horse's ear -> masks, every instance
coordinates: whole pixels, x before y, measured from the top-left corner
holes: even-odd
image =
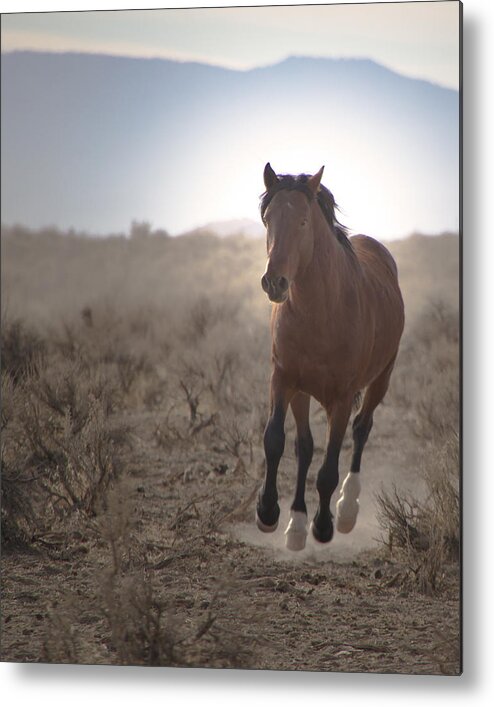
[[[269,162],[265,165],[264,172],[264,183],[267,190],[271,189],[278,181],[277,175],[272,168]]]
[[[307,180],[307,184],[315,196],[316,196],[319,190],[322,177],[324,170],[324,165],[318,172]]]

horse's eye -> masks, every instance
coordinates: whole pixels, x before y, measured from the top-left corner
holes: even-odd
[[[304,218],[301,222],[301,226],[303,227],[307,226],[308,220]]]

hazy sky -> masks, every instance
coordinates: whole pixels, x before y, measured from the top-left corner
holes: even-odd
[[[290,55],[371,58],[394,70],[412,77],[424,78],[450,88],[458,88],[458,3],[453,1],[300,6],[202,9],[144,10],[108,12],[68,12],[2,15],[2,50],[28,49],[62,51],[85,51],[144,57],[163,57],[184,60],[194,60],[235,68],[248,68],[277,62]]]

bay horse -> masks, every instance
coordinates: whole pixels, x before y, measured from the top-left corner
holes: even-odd
[[[373,423],[373,411],[385,397],[404,326],[404,306],[398,282],[397,267],[389,251],[375,239],[364,235],[350,237],[335,215],[336,204],[332,194],[321,182],[324,166],[314,175],[277,175],[268,162],[264,170],[265,191],[261,198],[261,216],[267,231],[267,266],[260,283],[273,305],[271,321],[272,351],[272,371],[270,387],[270,413],[264,435],[266,474],[257,502],[256,524],[263,533],[276,530],[280,513],[277,489],[277,473],[285,442],[284,422],[290,405],[296,424],[295,448],[298,466],[296,489],[286,533],[286,546],[291,550],[302,550],[306,543],[307,511],[305,500],[306,477],[313,455],[313,440],[309,424],[310,398],[315,398],[327,412],[328,442],[324,460],[317,476],[318,508],[311,524],[312,533],[317,542],[326,543],[332,539],[334,530],[330,502],[339,482],[339,454],[354,402],[365,389],[361,405],[353,423],[353,456],[336,505],[336,529],[347,534],[355,525],[359,508],[361,456]]]

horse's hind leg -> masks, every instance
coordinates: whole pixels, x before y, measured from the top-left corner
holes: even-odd
[[[305,489],[307,474],[313,455],[313,440],[309,424],[310,396],[304,393],[298,392],[293,397],[290,404],[296,423],[297,435],[295,443],[295,449],[298,465],[296,490],[290,513],[290,520],[285,532],[287,548],[294,551],[302,550],[305,546],[307,533],[307,510],[305,502]]]
[[[362,454],[372,428],[374,411],[383,399],[387,391],[391,374],[394,364],[394,359],[384,370],[369,386],[366,391],[361,408],[353,422],[353,452],[350,471],[347,475],[341,487],[340,496],[336,506],[336,526],[338,531],[342,533],[349,533],[355,525],[359,509],[360,479],[360,470]]]
[[[316,540],[323,543],[329,542],[333,536],[333,523],[330,508],[331,497],[338,485],[339,476],[338,471],[339,458],[341,447],[352,408],[352,398],[350,397],[334,405],[328,414],[329,428],[329,441],[324,461],[318,473],[317,480],[317,488],[319,495],[319,506],[311,526],[313,535]]]
[[[285,438],[284,426],[288,405],[293,394],[284,384],[279,372],[274,370],[271,380],[271,409],[264,435],[264,444],[266,463],[266,472],[265,481],[258,498],[256,519],[258,528],[264,532],[273,532],[277,527],[280,511],[278,503],[277,482],[278,467],[284,450]]]

